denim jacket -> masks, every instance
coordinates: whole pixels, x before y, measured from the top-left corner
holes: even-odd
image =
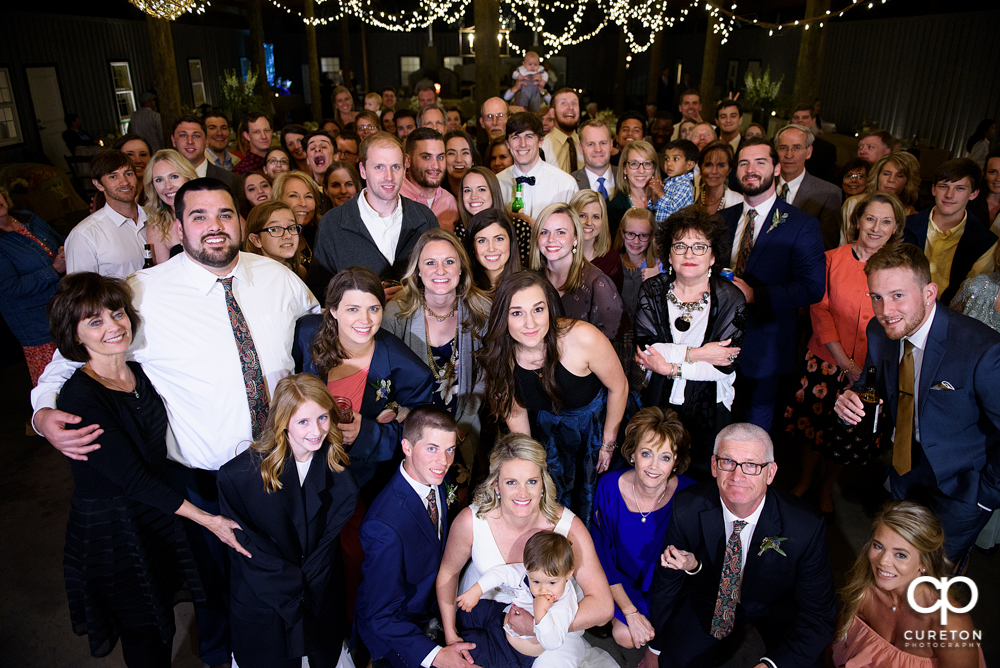
[[[47,344],[51,341],[46,310],[48,302],[53,295],[60,278],[52,266],[53,260],[36,242],[17,232],[0,232],[0,314],[23,347]],[[64,238],[52,229],[45,221],[28,211],[16,211],[19,219],[30,218],[24,227],[55,253],[64,242]]]

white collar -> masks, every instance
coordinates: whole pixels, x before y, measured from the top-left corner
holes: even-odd
[[[373,208],[367,199],[367,188],[364,188],[359,199],[359,205],[362,209],[361,213],[364,214],[366,213],[375,218],[390,218],[401,210],[401,195],[397,192],[396,201],[396,205],[393,211],[389,215],[384,216]]]
[[[592,171],[589,166],[584,165],[588,175],[592,175],[595,180],[598,178],[605,178],[605,182],[609,182],[611,180],[612,174],[610,163],[609,163],[604,172],[600,173]]]
[[[927,340],[936,312],[936,301],[931,306],[931,314],[923,324],[912,334],[902,339],[908,340],[917,348],[923,351],[926,347]]]
[[[513,164],[511,168],[512,169],[512,173],[515,177],[520,176],[538,176],[544,168],[543,167],[546,163],[539,157],[536,161],[535,165],[528,172],[522,172],[517,164]]]
[[[101,210],[119,229],[127,222],[135,225],[135,221],[119,213],[112,208],[109,202]],[[137,229],[142,229],[146,220],[146,216],[144,208],[137,205],[137,218],[138,222]]]
[[[405,460],[400,463],[400,472],[406,481],[414,490],[420,498],[422,502],[426,501],[428,494],[431,490],[436,490],[436,486],[428,486],[416,480],[407,473],[404,466]]]
[[[724,500],[720,496],[720,500],[723,510],[724,520],[727,524],[738,520],[746,522],[748,526],[755,526],[758,522],[764,506],[766,502],[766,492],[755,511],[745,518],[741,518],[735,515],[726,505]],[[761,471],[760,475],[766,475],[767,468]]]
[[[242,283],[252,287],[252,282],[247,265],[246,255],[243,251],[238,254],[237,264],[227,276],[218,276],[193,260],[185,252],[180,254],[180,262],[184,263],[187,271],[195,285],[199,288],[202,294],[208,294],[215,286],[220,278],[232,277]]]
[[[756,207],[752,207],[747,203],[744,197],[743,212],[744,218],[750,209],[754,209],[756,212],[757,218],[762,220],[775,204],[777,197],[776,191],[768,199]]]
[[[798,188],[801,184],[807,172],[804,168],[803,170],[798,176],[794,178],[789,181],[785,181],[783,177],[779,175],[779,179],[780,179],[782,183],[787,183],[790,188]]]

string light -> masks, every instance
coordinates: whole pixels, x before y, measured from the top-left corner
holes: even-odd
[[[206,0],[128,0],[131,4],[145,13],[157,18],[171,21],[186,13],[204,14],[210,3]]]

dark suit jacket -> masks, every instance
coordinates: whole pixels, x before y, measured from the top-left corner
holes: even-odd
[[[763,224],[748,261],[743,278],[754,291],[754,303],[747,305],[748,329],[743,348],[754,353],[740,357],[740,372],[750,379],[792,373],[796,365],[796,325],[798,308],[818,302],[825,292],[826,273],[823,243],[817,220],[778,198],[774,207],[758,224]],[[742,204],[724,209],[721,214],[730,229],[734,245],[739,245],[735,236],[742,212]],[[786,219],[772,229],[775,210]]]
[[[842,219],[841,212],[841,206],[843,202],[843,191],[838,187],[813,175],[807,171],[797,192],[793,205],[805,213],[818,219],[825,249],[830,250],[839,246]]]
[[[368,268],[385,280],[400,280],[405,272],[412,250],[421,234],[431,228],[439,226],[436,217],[427,206],[400,196],[403,213],[401,228],[394,260],[390,263],[380,251],[361,218],[358,198],[364,196],[362,191],[349,201],[325,214],[319,221],[312,260],[306,282],[316,295],[323,295],[330,278],[340,270],[352,266],[360,266]]]
[[[825,181],[838,186],[837,181],[837,153],[836,146],[820,137],[816,137],[812,147],[813,151],[811,156],[806,162],[806,170],[811,174]]]
[[[765,642],[766,654],[776,665],[803,668],[819,664],[825,647],[832,639],[835,615],[834,586],[825,537],[826,531],[824,520],[797,498],[772,488],[768,489],[743,570],[741,596],[736,613],[736,625],[753,624]],[[670,652],[671,642],[683,642],[683,638],[671,638],[671,630],[677,611],[693,609],[702,630],[708,635],[718,594],[727,540],[719,490],[714,480],[689,487],[676,494],[663,546],[673,545],[694,554],[702,568],[694,575],[656,565],[650,592],[650,620],[657,634],[651,646]],[[786,537],[780,544],[786,557],[772,550],[759,554],[762,541],[768,537]]]
[[[998,450],[998,430],[1000,426],[1000,393],[997,388],[1000,377],[1000,334],[975,319],[957,313],[939,303],[930,329],[917,388],[919,423],[922,449],[933,470],[939,489],[948,496],[992,508],[1000,507],[1000,454]],[[877,368],[879,394],[885,402],[886,414],[881,422],[889,433],[895,424],[898,393],[898,373],[901,341],[889,339],[877,319],[872,318],[867,327],[868,347],[866,366],[873,365]],[[943,389],[948,382],[954,390]],[[862,376],[857,388],[866,380]]]
[[[437,612],[435,581],[447,538],[449,525],[447,512],[443,513],[443,532],[440,541],[421,500],[398,470],[387,486],[374,501],[366,514],[360,530],[360,539],[365,556],[355,615],[355,630],[367,647],[373,659],[387,657],[398,668],[416,668],[437,643],[423,634],[422,628]],[[439,508],[446,509],[443,500],[439,498]],[[405,665],[400,665],[396,653],[403,658]]]
[[[580,190],[594,190],[586,173],[586,167],[582,167],[571,174],[576,180]],[[609,188],[609,184],[605,183],[605,188]]]
[[[389,402],[396,402],[402,407],[411,409],[421,405],[432,403],[436,384],[428,366],[400,340],[388,331],[378,331],[375,336],[375,350],[371,361],[361,407],[353,407],[362,417],[359,433],[354,442],[347,449],[352,461],[352,470],[359,485],[363,486],[371,480],[379,463],[391,461],[397,453],[402,435],[402,425],[394,420],[386,424],[379,424],[376,419]],[[310,314],[297,320],[292,352],[296,371],[317,375],[325,384],[327,379],[321,376],[311,357],[311,348],[322,322],[322,315]],[[387,389],[380,391],[383,381],[387,381]]]
[[[326,464],[328,444],[315,453],[304,483],[300,485],[294,460],[287,461],[280,477],[282,488],[272,493],[265,492],[260,473],[261,455],[249,449],[221,467],[217,478],[222,514],[240,523],[235,536],[252,555],[251,560],[234,552],[231,557],[230,610],[234,618],[232,640],[233,649],[242,664],[245,657],[295,658],[317,652],[337,656],[346,632],[343,606],[344,584],[338,535],[355,510],[359,491],[350,469],[335,474]]]
[[[243,195],[242,190],[243,178],[227,170],[217,166],[210,161],[208,161],[206,177],[218,179],[224,183],[230,191],[239,210],[241,200]]]

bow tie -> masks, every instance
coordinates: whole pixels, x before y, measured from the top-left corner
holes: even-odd
[[[535,186],[536,178],[533,176],[520,176],[515,179],[516,184],[526,184],[531,186]]]

